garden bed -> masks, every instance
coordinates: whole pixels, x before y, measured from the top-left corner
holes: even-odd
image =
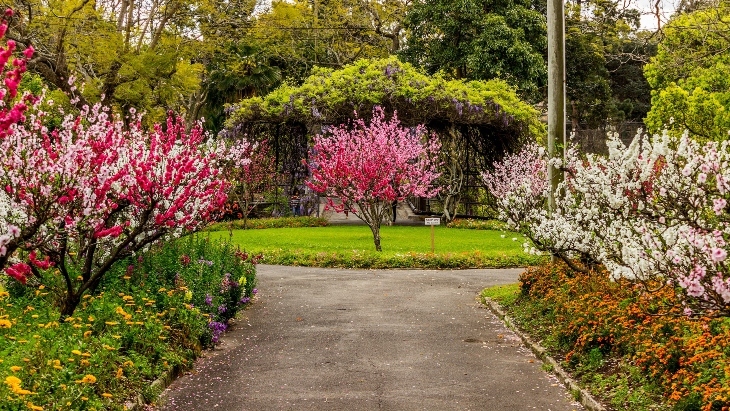
[[[0,292],[0,379],[0,410],[122,410],[134,404],[141,393],[148,402],[158,394],[150,383],[174,369],[188,368],[204,349],[212,347],[230,319],[249,302],[255,291],[255,261],[229,246],[213,244],[203,237],[192,236],[165,245],[116,266],[105,278],[96,293],[87,294],[73,315],[62,319],[56,306],[52,287],[29,288],[6,280]]]
[[[521,277],[519,286],[485,289],[481,296],[496,299],[521,329],[537,341],[610,410],[700,410],[704,411],[727,410],[730,405],[730,321],[725,318],[689,317],[683,315],[682,304],[669,286],[656,293],[645,292],[641,287],[626,280],[610,281],[605,271],[586,275],[572,272],[563,265],[544,265],[529,269]]]

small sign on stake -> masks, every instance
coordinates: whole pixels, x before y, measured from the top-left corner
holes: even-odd
[[[440,218],[438,217],[434,218],[425,218],[425,225],[429,226],[440,225]]]
[[[431,253],[435,253],[434,234],[434,226],[439,225],[440,225],[440,220],[439,216],[434,218],[425,218],[425,225],[427,226],[431,226]]]

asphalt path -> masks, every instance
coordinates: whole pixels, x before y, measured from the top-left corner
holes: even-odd
[[[558,411],[583,409],[554,377],[543,370],[540,362],[501,321],[477,302],[478,293],[486,286],[516,282],[520,269],[492,269],[443,271],[427,270],[347,270],[259,265],[258,270],[259,294],[253,305],[241,315],[218,347],[199,360],[194,369],[174,382],[163,395],[163,411],[259,410],[394,410],[545,410]]]

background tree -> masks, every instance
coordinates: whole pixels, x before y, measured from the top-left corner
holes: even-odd
[[[649,96],[648,85],[641,74],[641,70],[653,51],[650,34],[639,32],[640,12],[627,4],[609,0],[591,0],[568,3],[566,7],[566,54],[568,114],[573,130],[602,128],[625,121],[641,121],[648,110]]]
[[[29,70],[40,75],[47,84],[68,94],[73,86],[69,80],[76,79],[76,86],[84,85],[77,97],[77,107],[98,102],[104,95],[108,104],[120,112],[126,112],[131,106],[147,113],[146,119],[151,122],[164,120],[169,109],[186,115],[190,127],[206,94],[201,91],[201,84],[206,78],[205,66],[215,51],[224,44],[219,38],[235,38],[233,27],[243,27],[253,9],[254,1],[232,0],[58,0],[51,1],[31,0],[14,0],[3,3],[18,10],[10,23],[9,36],[23,46],[32,45],[38,50],[28,65]]]
[[[242,152],[229,156],[232,162],[224,168],[226,179],[231,185],[228,190],[228,200],[226,206],[226,211],[232,218],[244,220],[244,229],[246,229],[249,216],[255,208],[257,200],[262,200],[264,194],[273,188],[277,180],[275,165],[268,142],[265,140],[259,143],[245,143],[234,147]]]
[[[431,75],[441,71],[457,79],[487,80],[498,78],[506,81],[517,89],[520,96],[536,101],[541,99],[546,80],[547,68],[544,57],[547,49],[545,16],[528,0],[442,0],[430,1],[418,0],[413,2],[404,22],[406,30],[406,42],[400,54],[405,60],[423,68]]]
[[[421,126],[413,128],[402,127],[395,113],[389,122],[380,107],[374,109],[369,125],[363,119],[357,119],[350,125],[342,125],[330,128],[325,134],[316,136],[308,166],[311,172],[311,178],[306,184],[315,191],[327,196],[328,206],[340,212],[350,212],[366,223],[371,229],[376,250],[381,252],[380,227],[383,219],[391,217],[393,202],[402,201],[411,196],[432,197],[439,190],[430,185],[437,176],[437,156],[439,145],[435,138],[427,139],[426,129]],[[339,198],[340,202],[335,204],[333,197]]]
[[[675,134],[681,134],[686,130],[699,139],[726,140],[730,127],[730,114],[727,109],[730,105],[730,35],[730,2],[720,0],[716,6],[677,15],[663,29],[664,37],[659,44],[657,54],[645,68],[645,74],[652,90],[652,107],[645,120],[650,132],[659,132],[665,127]]]
[[[382,58],[387,56],[393,47],[393,42],[399,42],[399,31],[396,24],[391,24],[397,11],[398,2],[393,0],[381,3],[372,2],[365,0],[297,0],[293,1],[274,1],[271,5],[271,9],[256,16],[248,33],[248,37],[258,42],[272,57],[273,64],[280,68],[283,77],[292,83],[299,84],[309,75],[314,67],[340,68],[362,58]]]

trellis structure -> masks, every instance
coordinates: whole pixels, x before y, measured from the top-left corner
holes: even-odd
[[[438,183],[444,186],[463,188],[441,197],[441,203],[457,200],[464,194],[463,187],[472,186],[471,191],[480,189],[475,178],[481,170],[488,169],[506,153],[513,152],[525,142],[542,138],[545,132],[536,109],[521,100],[507,84],[498,80],[465,82],[429,76],[411,66],[392,57],[380,60],[362,60],[338,70],[318,68],[300,87],[284,85],[266,96],[246,99],[229,108],[230,117],[223,134],[230,138],[268,139],[276,157],[278,167],[285,179],[285,184],[290,191],[304,180],[307,172],[302,160],[307,158],[311,137],[326,130],[328,126],[347,123],[357,116],[368,119],[374,106],[381,106],[388,113],[397,112],[400,122],[408,127],[422,124],[438,135],[442,143],[443,176]]]

